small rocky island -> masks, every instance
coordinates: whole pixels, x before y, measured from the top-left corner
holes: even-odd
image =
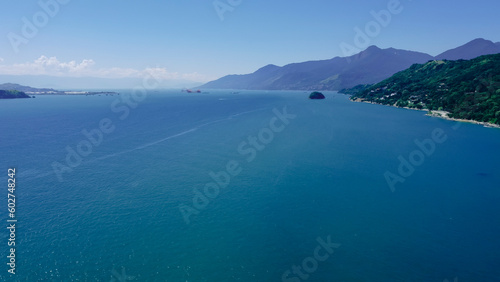
[[[314,91],[316,92],[312,92],[309,96],[309,99],[325,99],[325,96],[320,92]]]

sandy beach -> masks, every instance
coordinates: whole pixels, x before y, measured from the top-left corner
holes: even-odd
[[[493,128],[500,128],[500,125],[490,123],[486,122],[481,122],[472,120],[460,119],[453,118],[449,117],[450,112],[444,111],[431,111],[427,109],[416,109],[407,107],[403,107],[403,108],[411,110],[424,111],[428,112],[427,114],[428,116],[440,118],[453,121],[472,123],[474,124],[483,125],[484,127]],[[356,102],[360,102],[374,104],[386,106],[396,107],[398,106],[392,105],[386,105],[369,101],[366,101],[362,99],[358,98],[355,99],[350,101]]]

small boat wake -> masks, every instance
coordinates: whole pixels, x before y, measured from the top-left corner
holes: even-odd
[[[115,153],[100,157],[94,159],[88,162],[98,161],[128,153],[135,151],[144,149],[158,144],[169,140],[175,138],[197,131],[197,130],[210,125],[222,122],[233,119],[235,117],[260,111],[265,109],[258,109],[256,110],[248,111],[235,114],[229,116],[225,118],[203,123],[192,128],[170,136],[148,143],[139,146],[134,148]]]
[[[107,159],[119,156],[125,154],[140,150],[159,144],[172,139],[183,136],[187,134],[192,133],[204,127],[215,124],[230,120],[236,117],[248,114],[265,110],[264,108],[260,109],[233,114],[229,116],[224,118],[211,121],[200,124],[190,129],[174,134],[152,142],[146,143],[137,147],[106,155],[82,162],[81,165],[88,164]],[[53,171],[43,173],[38,170],[30,170],[32,171],[26,172],[26,176],[36,178],[46,177],[54,174]]]

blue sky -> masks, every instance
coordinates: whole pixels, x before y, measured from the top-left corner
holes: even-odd
[[[0,12],[0,74],[11,74],[15,75],[38,74],[60,76],[89,76],[109,78],[139,77],[148,69],[160,73],[165,80],[186,80],[205,81],[229,74],[250,73],[267,64],[283,65],[294,62],[332,58],[345,55],[339,46],[344,43],[354,46],[355,28],[364,29],[369,22],[374,20],[371,11],[388,10],[388,3],[399,4],[400,13],[392,14],[387,26],[382,26],[369,37],[369,43],[384,48],[390,47],[424,52],[434,55],[480,37],[496,42],[500,42],[500,2],[496,0],[473,1],[387,0],[354,0],[350,1],[320,0],[300,1],[220,0],[221,8],[231,8],[220,16],[215,9],[213,0],[174,0],[170,1],[150,0],[137,1],[93,0],[27,0],[23,1],[2,1]],[[32,24],[38,23],[37,31],[29,34],[30,39],[22,34],[26,19]],[[45,11],[39,3],[52,3],[52,16]],[[23,42],[13,47],[12,38],[22,38]],[[54,2],[58,8],[54,11]]]

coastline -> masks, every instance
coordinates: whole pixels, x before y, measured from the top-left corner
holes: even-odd
[[[355,98],[354,100],[350,99],[349,100],[353,102],[359,102],[373,104],[386,106],[393,107],[402,108],[411,110],[424,111],[429,112],[425,115],[432,117],[440,118],[452,121],[471,123],[473,124],[482,125],[485,127],[490,128],[499,128],[500,130],[500,125],[490,123],[486,122],[482,122],[473,120],[460,119],[454,118],[449,117],[450,112],[444,111],[436,111],[425,109],[418,109],[406,107],[398,107],[394,105],[387,105],[364,100],[360,98]]]
[[[52,91],[50,92],[25,92],[26,94],[31,95],[39,95],[43,96],[48,95],[119,95],[119,93],[117,92],[103,91],[98,92],[80,91]]]

